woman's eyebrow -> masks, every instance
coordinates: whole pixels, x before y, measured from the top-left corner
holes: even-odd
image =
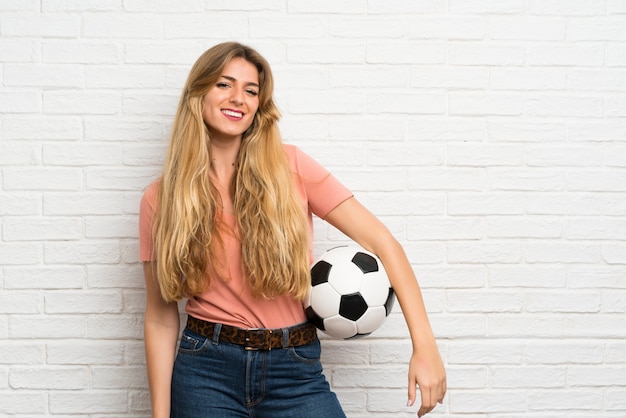
[[[226,79],[232,82],[238,81],[234,77],[226,75],[221,75],[221,77]],[[258,87],[260,86],[256,83],[252,82],[247,82],[246,85],[249,86],[253,86]]]

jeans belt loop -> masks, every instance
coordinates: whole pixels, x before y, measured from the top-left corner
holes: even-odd
[[[283,340],[283,348],[288,348],[289,346],[289,337],[290,337],[288,328],[282,328]]]
[[[221,332],[222,324],[220,323],[216,323],[213,332],[213,336],[212,341],[213,345],[218,345],[219,343],[219,337]]]

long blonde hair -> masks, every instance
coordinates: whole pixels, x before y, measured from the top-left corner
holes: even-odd
[[[310,282],[307,225],[304,210],[295,189],[277,125],[280,114],[272,98],[273,79],[268,62],[252,48],[232,41],[214,46],[201,55],[192,68],[179,101],[163,172],[158,185],[158,206],[154,224],[156,247],[158,281],[163,299],[169,302],[195,296],[207,289],[211,283],[207,273],[216,262],[218,251],[224,250],[220,235],[219,194],[209,180],[209,171],[211,159],[210,133],[203,120],[202,98],[219,78],[226,64],[234,58],[242,58],[256,66],[259,73],[259,106],[251,126],[243,135],[231,189],[237,222],[237,235],[241,242],[243,270],[255,296],[270,298],[287,293],[297,299],[304,298]]]

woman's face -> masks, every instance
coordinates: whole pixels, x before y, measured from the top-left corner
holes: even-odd
[[[240,139],[242,135],[251,125],[259,105],[259,75],[255,66],[242,58],[234,58],[225,66],[223,71],[216,83],[205,95],[203,99],[203,119],[209,130],[212,140],[225,140]]]

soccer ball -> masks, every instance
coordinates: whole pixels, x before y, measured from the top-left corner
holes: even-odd
[[[373,253],[351,246],[342,246],[330,249],[317,260],[311,269],[311,288],[304,302],[304,306],[308,319],[319,329],[332,337],[346,339],[367,336],[381,326],[391,311],[395,300],[395,295],[381,261]]]

